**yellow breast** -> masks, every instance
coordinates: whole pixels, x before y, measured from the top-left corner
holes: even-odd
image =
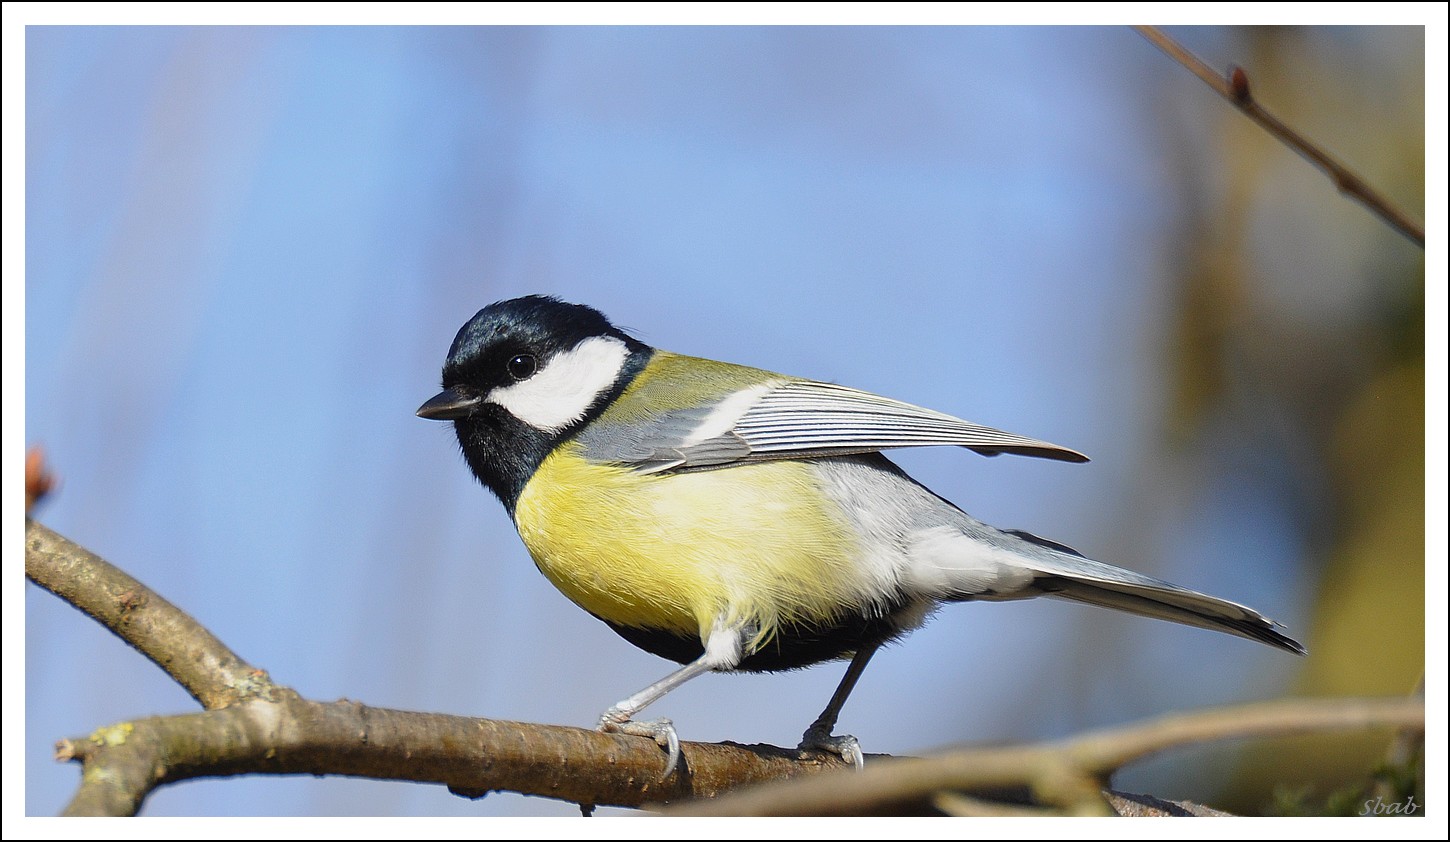
[[[861,602],[866,584],[856,569],[856,536],[835,505],[821,493],[815,471],[808,462],[778,461],[676,475],[640,475],[627,469],[585,461],[572,444],[564,444],[542,463],[518,498],[514,515],[518,531],[543,574],[567,597],[595,615],[618,624],[706,636],[718,620],[759,628],[746,649],[758,648],[781,622],[822,622]]]

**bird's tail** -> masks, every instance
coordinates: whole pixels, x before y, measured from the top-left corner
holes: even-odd
[[[1278,631],[1278,624],[1248,607],[1086,558],[1067,547],[1015,530],[1013,535],[1035,545],[1036,552],[1023,559],[1034,571],[1033,589],[1038,593],[1227,633],[1258,641],[1300,655],[1306,654],[1305,648],[1297,641]]]

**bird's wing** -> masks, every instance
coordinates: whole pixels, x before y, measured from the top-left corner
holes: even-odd
[[[955,444],[988,456],[1008,453],[1083,463],[1088,458],[1073,450],[848,387],[820,382],[780,378],[774,382],[759,383],[741,388],[712,403],[659,413],[627,424],[610,424],[607,415],[582,436],[586,455],[595,460],[629,464],[643,472],[679,471],[722,467],[739,463],[854,454],[895,448]]]

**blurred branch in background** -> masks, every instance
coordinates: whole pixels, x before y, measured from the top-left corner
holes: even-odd
[[[1197,742],[1385,726],[1423,730],[1424,710],[1421,699],[1291,699],[1174,714],[1137,724],[1098,730],[1061,740],[1036,745],[964,749],[932,757],[874,763],[857,774],[771,785],[676,809],[672,813],[686,815],[854,815],[893,812],[944,793],[1027,786],[1038,803],[1075,815],[1110,815],[1116,811],[1101,789],[1113,772],[1148,755]],[[1001,814],[1001,805],[971,797],[950,799],[963,813],[977,815]]]
[[[1227,74],[1221,74],[1155,26],[1134,26],[1136,30],[1152,43],[1192,72],[1251,119],[1330,176],[1338,190],[1356,199],[1423,248],[1425,241],[1423,225],[1417,222],[1326,151],[1293,129],[1261,106],[1252,96],[1246,71],[1234,65]]]
[[[1423,679],[1425,651],[1425,364],[1424,255],[1377,226],[1368,226],[1338,203],[1323,201],[1265,137],[1228,115],[1216,136],[1188,127],[1177,144],[1184,208],[1172,328],[1164,337],[1169,366],[1165,425],[1170,445],[1197,467],[1176,479],[1206,494],[1229,488],[1242,502],[1235,528],[1251,537],[1258,518],[1281,519],[1298,551],[1306,582],[1317,582],[1307,643],[1312,653],[1293,684],[1296,694],[1329,696],[1409,693]],[[1331,126],[1368,175],[1423,203],[1423,92],[1389,66],[1369,67],[1355,56],[1355,31],[1261,27],[1244,30],[1243,46],[1259,80],[1297,120]],[[1214,800],[1233,812],[1327,812],[1330,795],[1364,788],[1366,770],[1380,764],[1386,752],[1383,736],[1362,735],[1331,748],[1309,740],[1271,741],[1244,753],[1236,780]],[[1302,782],[1274,806],[1261,800],[1286,767],[1299,770]],[[1355,130],[1346,115],[1372,115],[1373,131]],[[1315,78],[1316,91],[1292,80]],[[1181,107],[1169,97],[1165,112]],[[1340,95],[1327,101],[1322,88]]]

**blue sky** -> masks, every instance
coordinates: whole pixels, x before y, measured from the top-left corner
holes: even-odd
[[[1095,459],[1085,466],[939,450],[903,454],[899,462],[933,489],[983,520],[1059,539],[1095,557],[1252,605],[1302,634],[1311,598],[1288,519],[1254,488],[1165,489],[1152,471],[1165,458],[1160,387],[1175,237],[1186,213],[1175,145],[1217,160],[1208,138],[1232,112],[1127,28],[940,28],[30,27],[25,39],[25,443],[43,444],[63,485],[38,518],[137,576],[207,625],[241,655],[311,698],[582,726],[673,666],[629,646],[553,590],[533,567],[500,505],[469,476],[447,426],[417,420],[456,329],[487,302],[537,291],[591,304],[657,347],[849,384],[1079,449]],[[1276,697],[1291,684],[1290,656],[1225,636],[1040,599],[1015,605],[955,605],[872,664],[841,719],[870,752],[912,753],[955,741],[1035,739],[1197,704]],[[75,787],[76,770],[50,761],[48,743],[121,719],[195,709],[160,672],[50,595],[30,586],[25,593],[25,812],[54,813]],[[149,814],[571,815],[571,805],[501,794],[471,803],[438,788],[360,781],[252,778],[171,786],[148,802]],[[831,694],[843,664],[772,676],[703,676],[649,711],[674,718],[683,739],[793,744]],[[1325,44],[1394,66],[1404,33],[1344,31]],[[1293,187],[1321,202],[1339,201],[1323,178],[1294,158]],[[1219,59],[1236,45],[1227,30],[1188,30],[1189,45]]]

